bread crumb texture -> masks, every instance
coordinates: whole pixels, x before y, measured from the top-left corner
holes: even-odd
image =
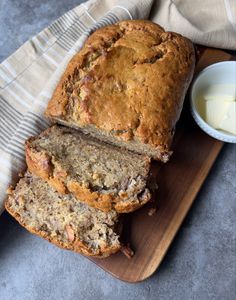
[[[152,198],[150,191],[147,187],[149,176],[150,164],[150,160],[147,156],[136,154],[121,148],[101,142],[82,133],[77,130],[60,126],[53,126],[42,133],[38,136],[30,139],[26,142],[26,159],[29,170],[45,180],[60,192],[64,194],[70,192],[78,199],[85,202],[91,206],[107,211],[114,209],[120,212],[130,212],[140,207]]]
[[[116,228],[118,221],[118,215],[114,210],[106,213],[90,207],[83,203],[77,200],[71,195],[60,195],[44,181],[38,177],[27,172],[23,178],[21,178],[15,189],[9,191],[9,195],[7,200],[5,206],[8,211],[19,223],[30,231],[44,238],[60,247],[91,256],[104,257],[116,252],[120,249],[119,236],[116,232]]]

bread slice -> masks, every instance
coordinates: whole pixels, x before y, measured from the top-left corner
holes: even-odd
[[[84,132],[89,134],[106,142],[111,143],[165,162],[169,159],[171,152],[171,144],[175,130],[175,126],[181,112],[185,95],[193,74],[195,62],[194,48],[191,41],[176,33],[168,32],[158,25],[150,21],[138,20],[125,21],[99,29],[92,34],[86,42],[83,48],[70,62],[49,103],[45,115],[53,120],[68,126],[79,128]]]
[[[90,207],[83,203],[77,200],[71,195],[60,195],[44,181],[40,178],[27,172],[23,178],[21,178],[15,189],[9,191],[9,195],[5,205],[8,212],[23,226],[29,231],[38,235],[60,247],[90,256],[105,257],[120,250],[119,236],[116,232],[116,228],[118,220],[118,215],[114,210],[107,213],[101,211]]]
[[[146,156],[132,153],[128,151],[99,141],[71,128],[67,128],[62,126],[53,126],[36,137],[30,138],[26,143],[26,160],[29,170],[45,180],[62,194],[70,192],[78,199],[85,202],[91,206],[107,211],[114,209],[120,213],[125,213],[133,211],[146,203],[151,198],[151,194],[148,188],[146,187],[150,168],[150,159]]]

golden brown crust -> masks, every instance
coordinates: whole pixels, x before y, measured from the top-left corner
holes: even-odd
[[[114,196],[110,194],[103,194],[96,192],[92,191],[88,188],[75,181],[69,181],[67,185],[69,191],[78,199],[82,199],[82,201],[86,202],[89,206],[97,208],[102,210],[106,212],[111,210],[113,205],[112,204],[115,200]]]
[[[193,74],[195,58],[193,45],[189,40],[176,33],[166,32],[159,26],[149,21],[123,21],[115,25],[107,26],[96,31],[86,42],[83,49],[71,60],[66,71],[56,89],[46,111],[46,116],[59,120],[65,121],[72,126],[84,127],[92,125],[100,130],[128,143],[132,141],[137,141],[143,144],[148,145],[157,151],[162,152],[166,161],[169,152],[175,126],[181,111],[185,94]],[[152,157],[161,159],[157,154]]]
[[[111,246],[105,245],[99,249],[95,252],[90,248],[84,242],[80,240],[75,240],[69,244],[67,243],[63,243],[60,241],[55,237],[52,238],[43,231],[39,230],[37,230],[27,225],[15,211],[11,210],[8,199],[5,202],[5,207],[8,212],[17,220],[19,224],[26,228],[28,231],[41,237],[52,243],[57,246],[64,249],[73,251],[87,256],[91,256],[99,258],[103,258],[107,257],[112,254],[118,252],[121,247],[118,243],[116,246]],[[11,192],[10,191],[9,196],[13,193]]]
[[[38,150],[32,146],[32,141],[37,140],[37,136],[29,139],[25,142],[25,149],[26,161],[29,171],[34,174],[40,177],[46,181],[60,193],[65,194],[69,192],[73,194],[79,201],[82,201],[89,205],[89,206],[97,208],[105,212],[115,209],[119,213],[128,213],[136,210],[141,207],[149,201],[152,196],[149,192],[140,199],[125,200],[126,194],[124,193],[119,196],[117,196],[111,193],[107,194],[100,193],[96,191],[93,191],[79,182],[72,180],[68,180],[67,173],[61,166],[55,164],[52,156],[47,152],[42,150]],[[41,137],[50,134],[50,128],[40,134]],[[150,159],[147,157],[144,158],[147,160],[147,167],[150,163]]]
[[[150,197],[148,196],[141,201],[137,200],[129,201],[125,202],[119,197],[114,197],[113,195],[109,194],[102,194],[97,192],[93,192],[89,189],[81,185],[77,182],[70,181],[67,185],[68,190],[78,199],[83,199],[82,201],[86,202],[89,206],[94,207],[106,212],[111,211],[109,210],[114,209],[119,213],[129,213],[134,211],[141,207],[145,204],[150,200]]]
[[[52,186],[60,193],[65,195],[68,191],[66,187],[60,178],[62,178],[54,175],[54,167],[51,161],[51,157],[45,152],[41,151],[40,153],[31,147],[30,146],[31,141],[35,139],[33,137],[26,141],[25,146],[25,151],[26,161],[28,168],[31,173],[35,174],[40,177],[46,181]],[[62,171],[61,176],[63,173]]]

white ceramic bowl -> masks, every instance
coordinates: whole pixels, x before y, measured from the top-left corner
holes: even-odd
[[[236,137],[235,135],[218,130],[212,127],[204,120],[199,111],[200,102],[199,104],[198,101],[201,101],[199,96],[206,87],[211,85],[220,84],[236,84],[236,61],[227,61],[225,62],[221,62],[213,64],[207,67],[200,72],[195,79],[192,85],[191,90],[191,112],[194,119],[201,129],[211,136],[219,140],[230,143],[236,143]]]

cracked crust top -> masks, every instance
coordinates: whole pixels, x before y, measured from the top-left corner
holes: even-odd
[[[193,73],[195,59],[193,45],[189,40],[176,33],[166,32],[160,26],[149,21],[125,21],[99,29],[87,40],[83,48],[70,62],[65,73],[55,91],[46,111],[46,116],[63,122],[69,125],[84,128],[91,126],[108,135],[125,143],[123,146],[135,143],[137,152],[145,152],[138,144],[149,147],[151,156],[156,159],[168,160],[172,138],[174,133],[175,125],[178,119],[182,108],[184,97]],[[135,150],[131,147],[127,146],[128,149]]]

